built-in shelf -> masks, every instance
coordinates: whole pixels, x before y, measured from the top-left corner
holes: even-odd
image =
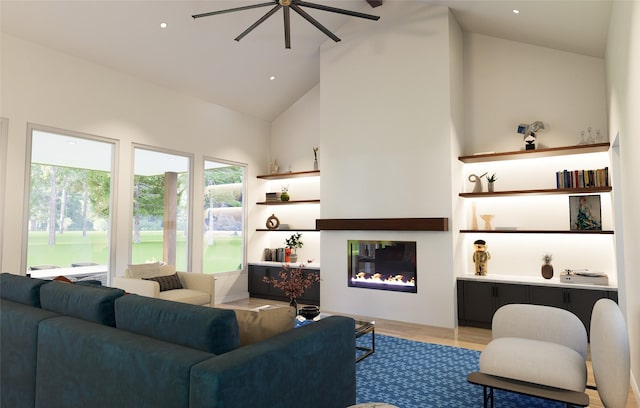
[[[270,229],[266,229],[262,228],[264,229],[256,229],[256,231],[265,232],[318,232],[318,230],[316,229]]]
[[[260,179],[271,180],[289,179],[294,178],[311,177],[320,176],[320,170],[311,170],[309,171],[294,172],[263,175],[256,176]]]
[[[614,230],[541,230],[519,229],[508,229],[486,230],[480,230],[466,229],[464,230],[460,230],[461,233],[479,233],[483,234],[487,233],[510,234],[578,234],[614,234]]]
[[[593,144],[559,147],[517,151],[494,153],[487,153],[464,156],[460,156],[459,160],[465,163],[474,163],[494,161],[512,160],[521,159],[557,156],[579,154],[588,153],[605,152],[609,150],[610,146],[609,142]]]
[[[566,194],[579,194],[602,193],[608,193],[612,191],[612,187],[608,186],[606,187],[574,188],[552,189],[539,189],[517,190],[503,191],[471,193],[459,193],[460,197],[470,198],[491,197],[511,196],[532,195]]]
[[[276,205],[274,206],[283,205],[306,204],[319,204],[321,200],[317,199],[312,199],[308,200],[300,200],[278,201],[272,201],[258,202],[255,204],[260,205],[270,205],[268,206]]]
[[[377,218],[373,219],[316,219],[316,228],[319,230],[360,230],[364,231],[369,230],[414,231],[448,231],[448,218]]]

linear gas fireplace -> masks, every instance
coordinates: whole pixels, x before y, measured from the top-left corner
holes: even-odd
[[[416,242],[400,241],[376,241],[348,240],[348,286],[373,289],[417,293]]]

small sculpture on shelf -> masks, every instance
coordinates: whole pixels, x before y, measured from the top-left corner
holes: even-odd
[[[487,275],[488,269],[488,260],[491,259],[491,255],[487,250],[487,246],[486,241],[482,240],[476,240],[473,245],[475,250],[473,256],[473,260],[475,264],[475,275],[482,276]]]
[[[319,167],[317,155],[319,148],[320,147],[313,147],[314,157],[314,164],[313,168],[314,170],[318,170]]]
[[[542,259],[544,263],[541,268],[541,273],[543,278],[548,279],[549,279],[553,278],[554,270],[552,264],[551,266],[552,256],[551,254],[545,254]]]
[[[477,174],[472,174],[468,176],[468,180],[473,183],[474,183],[474,186],[473,193],[477,193],[482,192],[482,180],[481,182],[482,177],[486,176],[487,173],[485,173],[480,176],[475,175]]]
[[[523,139],[525,143],[525,150],[536,150],[536,144],[537,132],[544,129],[544,123],[541,121],[536,121],[528,125],[524,124],[518,125],[517,132],[523,135]]]
[[[267,229],[272,230],[278,229],[279,225],[280,227],[280,222],[278,218],[274,215],[276,214],[272,214],[271,216],[267,218],[266,225]]]

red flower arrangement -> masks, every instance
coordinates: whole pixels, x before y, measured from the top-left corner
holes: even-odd
[[[282,290],[290,300],[292,305],[296,303],[296,299],[304,294],[305,290],[311,286],[314,282],[319,282],[320,278],[318,272],[308,272],[305,277],[304,269],[304,265],[300,264],[298,268],[292,268],[287,264],[283,264],[283,268],[279,273],[279,279],[275,278],[264,277],[263,282],[271,284],[275,288]]]

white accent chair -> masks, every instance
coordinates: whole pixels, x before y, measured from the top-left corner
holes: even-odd
[[[566,310],[554,307],[524,304],[512,304],[501,307],[494,315],[492,323],[492,340],[481,353],[479,365],[480,371],[469,374],[468,382],[484,386],[484,405],[493,407],[493,389],[499,389],[566,403],[567,407],[589,405],[589,398],[585,391],[586,387],[597,389],[604,406],[608,408],[624,408],[627,399],[630,376],[630,364],[628,338],[626,324],[617,304],[609,299],[599,299],[594,306],[591,323],[591,358],[597,388],[586,385],[587,377],[586,361],[587,353],[587,338],[585,326],[575,315]]]
[[[122,289],[130,293],[134,293],[139,295],[173,301],[197,305],[214,306],[215,284],[215,276],[206,274],[176,271],[174,265],[163,265],[156,262],[146,264],[130,265],[125,271],[125,276],[117,276],[113,278],[112,286]],[[177,274],[183,289],[176,289],[161,291],[159,282],[148,280],[144,278],[153,278],[173,275]]]

